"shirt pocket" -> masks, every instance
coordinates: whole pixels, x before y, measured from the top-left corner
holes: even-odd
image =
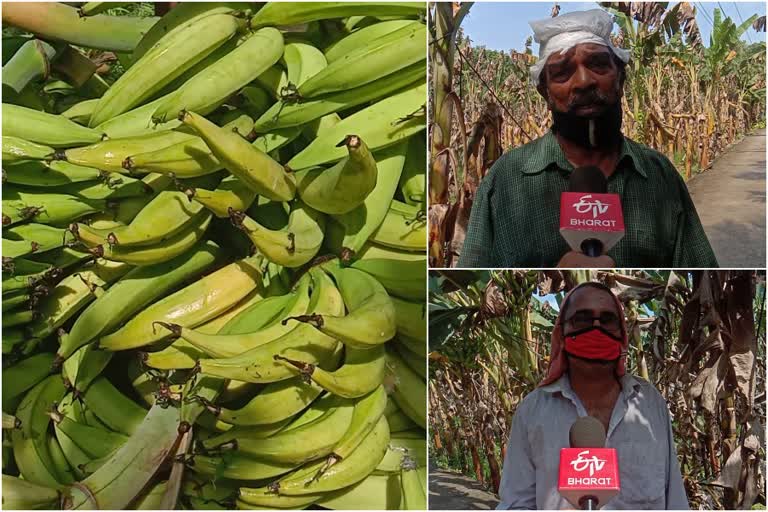
[[[666,509],[666,484],[667,452],[661,449],[660,443],[638,442],[625,442],[616,447],[620,474],[620,491],[619,495],[606,504],[606,508],[619,509],[656,510]]]

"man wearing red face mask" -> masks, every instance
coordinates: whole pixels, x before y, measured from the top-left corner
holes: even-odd
[[[610,289],[599,283],[588,282],[576,287],[565,297],[552,333],[551,359],[547,375],[537,389],[525,397],[515,412],[506,451],[498,509],[554,509],[573,508],[558,493],[559,450],[569,446],[569,429],[576,419],[583,416],[594,416],[604,425],[607,436],[605,447],[616,448],[620,474],[621,492],[600,508],[607,509],[689,509],[678,463],[666,401],[649,382],[626,373],[627,333],[621,304]]]

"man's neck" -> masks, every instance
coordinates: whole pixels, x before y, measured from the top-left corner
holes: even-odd
[[[564,153],[567,160],[576,168],[586,166],[595,166],[599,168],[607,178],[612,175],[616,168],[620,151],[620,145],[615,145],[609,148],[586,148],[566,138],[559,134],[555,133],[556,139]]]
[[[610,366],[586,370],[573,367],[577,365],[572,365],[569,369],[568,376],[571,387],[578,397],[584,402],[591,402],[607,400],[611,397],[615,397],[621,389],[621,385],[615,374],[614,368]]]

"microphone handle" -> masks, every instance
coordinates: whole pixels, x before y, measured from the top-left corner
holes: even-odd
[[[581,510],[597,510],[598,508],[599,501],[596,497],[592,496],[585,496],[579,499],[579,505],[581,506]]]
[[[582,242],[581,247],[582,252],[588,256],[593,257],[599,257],[603,252],[603,244],[600,240],[596,239],[587,239]]]

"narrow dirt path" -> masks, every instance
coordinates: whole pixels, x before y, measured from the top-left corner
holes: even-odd
[[[476,481],[459,473],[430,467],[429,472],[429,508],[440,510],[494,510],[498,503],[498,498],[493,494],[487,491]]]
[[[764,268],[766,263],[766,129],[760,129],[750,134],[729,149],[714,162],[712,168],[688,181],[688,187],[700,218],[721,267]]]

